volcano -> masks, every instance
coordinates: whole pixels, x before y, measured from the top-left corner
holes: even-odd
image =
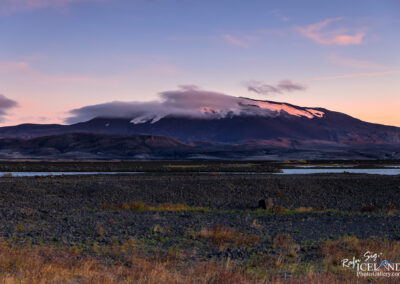
[[[365,122],[342,113],[321,108],[301,107],[289,104],[269,101],[260,101],[243,98],[239,98],[238,104],[239,108],[235,111],[230,109],[219,110],[210,108],[201,108],[203,116],[190,116],[182,114],[143,114],[131,117],[114,118],[110,117],[98,117],[82,122],[69,125],[45,124],[26,124],[0,128],[0,138],[18,138],[29,139],[37,137],[78,132],[83,132],[100,134],[129,135],[133,134],[163,136],[179,140],[186,143],[195,142],[242,144],[255,141],[267,143],[266,141],[279,139],[287,141],[318,141],[322,143],[332,143],[344,145],[362,145],[381,144],[400,145],[400,128],[396,127],[376,124]]]
[[[0,151],[13,152],[19,152],[19,145],[23,145],[25,153],[61,153],[63,149],[83,149],[91,154],[98,153],[97,149],[102,148],[101,154],[117,153],[116,157],[123,158],[127,152],[122,149],[110,149],[117,145],[126,145],[128,138],[143,136],[160,137],[157,144],[147,148],[146,153],[157,152],[158,157],[162,157],[162,150],[167,148],[176,152],[185,151],[184,158],[194,153],[198,155],[212,152],[220,155],[222,151],[225,158],[231,158],[230,153],[246,152],[246,154],[255,152],[265,154],[265,149],[274,149],[274,154],[277,158],[282,153],[304,152],[301,158],[311,158],[315,156],[307,154],[303,151],[321,152],[316,156],[320,157],[329,149],[330,153],[329,158],[334,159],[339,150],[341,158],[352,157],[360,157],[387,158],[400,158],[400,128],[365,122],[340,112],[331,111],[324,108],[302,107],[280,102],[254,100],[245,98],[236,98],[236,104],[230,104],[228,108],[207,107],[202,106],[193,110],[151,113],[143,111],[120,117],[95,117],[86,121],[68,125],[48,124],[25,124],[0,128]],[[73,139],[74,147],[66,147],[64,142],[62,150],[57,146],[49,150],[48,145],[65,139],[57,137],[67,134],[74,134]],[[109,147],[102,147],[101,143],[110,139],[101,139],[102,135],[106,136],[113,135],[114,140],[120,136],[123,142],[114,143]],[[96,142],[91,149],[87,134],[92,134]],[[133,144],[129,144],[131,153],[140,154]],[[43,144],[38,137],[48,137]],[[46,151],[39,151],[42,144]],[[29,147],[36,148],[30,152]],[[81,142],[84,146],[80,147]]]

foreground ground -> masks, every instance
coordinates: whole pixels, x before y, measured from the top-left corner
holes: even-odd
[[[354,270],[342,268],[342,259],[355,257],[362,259],[366,251],[380,252],[382,258],[400,262],[400,199],[397,194],[400,190],[400,176],[355,175],[349,174],[288,176],[266,175],[233,175],[178,173],[150,173],[144,175],[34,177],[30,178],[0,177],[0,236],[3,240],[0,246],[0,278],[5,284],[20,281],[24,283],[56,281],[78,283],[259,283],[267,282],[361,283],[369,281],[396,283],[400,278],[372,277],[357,278]],[[266,201],[267,209],[257,209],[260,198]]]

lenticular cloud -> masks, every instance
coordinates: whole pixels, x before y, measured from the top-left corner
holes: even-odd
[[[118,118],[130,118],[132,123],[137,124],[149,122],[154,123],[167,116],[196,118],[203,119],[215,119],[243,115],[255,115],[269,117],[274,117],[280,115],[302,116],[311,119],[315,117],[322,117],[324,113],[314,109],[299,108],[286,104],[254,100],[232,96],[221,93],[203,90],[195,86],[181,86],[179,90],[162,92],[158,100],[146,102],[123,102],[117,101],[101,104],[87,106],[70,111],[71,117],[66,119],[66,123],[75,123],[89,120],[97,117]]]

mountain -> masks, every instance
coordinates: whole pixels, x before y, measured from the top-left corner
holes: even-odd
[[[301,107],[289,104],[267,101],[258,101],[236,97],[234,103],[229,102],[229,108],[203,107],[197,112],[191,110],[187,113],[169,113],[160,111],[159,113],[145,112],[136,115],[119,118],[97,117],[90,120],[69,125],[46,124],[25,124],[0,128],[0,158],[36,158],[107,159],[277,159],[400,159],[400,128],[364,122],[345,114],[321,108]]]
[[[277,140],[286,142],[279,146],[294,147],[299,143],[329,144],[353,146],[364,145],[400,145],[400,128],[370,123],[362,121],[342,113],[320,108],[301,107],[285,103],[280,103],[269,101],[262,101],[240,98],[240,112],[202,108],[201,110],[205,115],[201,117],[178,115],[168,115],[156,116],[147,114],[124,118],[112,118],[98,117],[91,120],[70,125],[50,125],[28,124],[0,128],[0,138],[18,138],[29,139],[37,137],[82,132],[119,135],[152,135],[169,137],[187,143],[196,142],[238,144],[276,145]]]

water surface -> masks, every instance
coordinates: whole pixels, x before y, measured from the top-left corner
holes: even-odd
[[[133,175],[144,174],[144,172],[0,172],[0,176],[6,176],[10,175],[14,177],[24,177],[45,176],[56,176],[69,175],[67,176],[76,175],[115,175],[119,174],[126,175]]]
[[[400,168],[389,169],[389,168],[364,169],[342,168],[337,168],[331,169],[333,168],[327,169],[329,168],[317,169],[305,168],[302,168],[298,169],[282,169],[283,173],[275,173],[278,174],[282,174],[286,175],[293,174],[307,174],[330,173],[350,173],[365,174],[388,175],[400,175]]]
[[[400,175],[400,168],[387,168],[365,169],[343,168],[294,168],[290,169],[282,169],[282,173],[260,172],[197,172],[197,174],[205,175],[209,174],[230,175],[250,175],[269,174],[282,175],[305,174],[319,174],[328,173],[334,174],[347,173],[364,174],[387,175]],[[145,174],[145,172],[0,172],[0,176],[6,177],[10,175],[14,177],[24,177],[47,176],[61,176],[63,175],[68,176],[81,175],[79,176],[88,175],[138,175]],[[196,172],[187,172],[181,174],[196,174]],[[162,174],[168,174],[167,172]]]

